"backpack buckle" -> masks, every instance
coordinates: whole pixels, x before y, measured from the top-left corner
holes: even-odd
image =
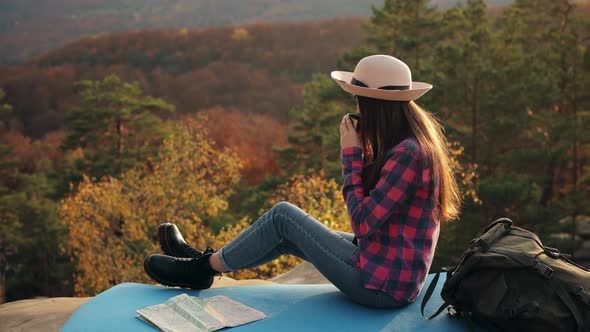
[[[548,256],[554,259],[558,259],[560,257],[560,253],[558,253],[551,251],[547,250],[546,249],[545,254]]]
[[[574,292],[574,296],[575,295],[583,302],[587,305],[590,306],[590,293],[586,292],[582,286],[578,286]]]
[[[497,240],[502,237],[511,230],[512,222],[506,218],[502,218],[491,224],[486,230],[483,235],[470,241],[471,247],[478,247],[484,252],[490,249],[491,245]]]
[[[538,272],[545,277],[545,278],[550,279],[554,271],[548,266],[540,262],[539,260],[535,259],[533,264],[532,267],[534,270]]]
[[[456,318],[468,318],[472,317],[471,312],[466,312],[462,310],[457,310],[454,306],[450,306],[446,308],[449,315],[450,316]]]
[[[546,246],[543,247],[543,248],[546,255],[552,258],[556,259],[560,258],[561,254],[558,249]]]

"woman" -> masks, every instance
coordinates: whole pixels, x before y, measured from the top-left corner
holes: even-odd
[[[345,116],[340,124],[342,172],[344,179],[342,191],[354,233],[333,231],[296,206],[287,202],[279,202],[230,243],[215,251],[209,247],[203,254],[187,245],[174,225],[166,224],[160,226],[160,242],[165,255],[151,255],[145,259],[144,268],[153,279],[165,285],[202,289],[211,287],[214,276],[225,272],[254,267],[286,254],[294,255],[310,262],[339,289],[357,303],[372,307],[399,307],[413,302],[420,291],[430,268],[438,239],[440,222],[456,218],[459,210],[459,198],[457,185],[452,172],[445,139],[441,126],[431,114],[423,110],[413,101],[431,89],[433,85],[411,81],[411,71],[405,63],[389,55],[371,55],[360,60],[353,72],[334,71],[331,75],[342,88],[355,96],[360,122],[355,126],[349,116]]]

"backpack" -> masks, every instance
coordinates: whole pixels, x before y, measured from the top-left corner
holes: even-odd
[[[512,221],[506,218],[501,218],[491,223],[480,237],[473,239],[456,266],[442,268],[447,276],[440,294],[444,303],[435,313],[426,319],[434,318],[446,308],[451,316],[471,319],[493,325],[504,331],[590,331],[590,271],[574,262],[554,248],[543,246],[537,235],[529,231],[512,225]],[[441,272],[438,272],[428,287],[421,305],[421,310],[423,317],[425,306],[433,292]]]

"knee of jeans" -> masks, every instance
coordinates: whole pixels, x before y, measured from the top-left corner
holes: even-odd
[[[280,211],[281,214],[286,214],[286,210],[287,211],[293,207],[294,206],[290,203],[286,201],[278,201],[273,207],[274,212]]]

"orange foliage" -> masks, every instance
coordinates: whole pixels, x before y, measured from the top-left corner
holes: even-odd
[[[288,110],[301,103],[301,84],[317,72],[327,72],[335,67],[337,58],[342,51],[359,45],[363,42],[362,19],[341,19],[328,21],[291,24],[257,24],[241,27],[215,27],[206,29],[156,30],[107,34],[86,38],[50,52],[28,63],[8,68],[0,67],[0,88],[5,90],[8,103],[14,106],[13,121],[16,129],[33,138],[40,138],[47,132],[64,128],[64,113],[78,105],[79,98],[72,87],[74,82],[82,80],[97,80],[114,73],[127,82],[138,81],[141,88],[146,94],[161,98],[174,105],[179,113],[189,113],[220,106],[226,108],[236,107],[243,112],[269,115],[283,123],[288,122]],[[245,30],[249,38],[244,39]]]
[[[49,134],[43,139],[35,140],[16,131],[10,130],[0,134],[0,142],[7,145],[11,150],[11,154],[9,158],[18,160],[20,165],[21,171],[29,173],[39,170],[40,162],[45,159],[51,162],[54,167],[61,159],[63,154],[59,148],[60,141],[63,134],[62,132],[53,132]]]
[[[287,144],[287,127],[267,115],[253,114],[245,114],[234,108],[227,109],[217,107],[201,112],[207,115],[204,125],[208,129],[210,136],[219,147],[229,147],[234,149],[244,164],[242,176],[249,185],[259,184],[267,174],[280,175],[280,170],[277,165],[276,154],[272,152],[272,146]]]

